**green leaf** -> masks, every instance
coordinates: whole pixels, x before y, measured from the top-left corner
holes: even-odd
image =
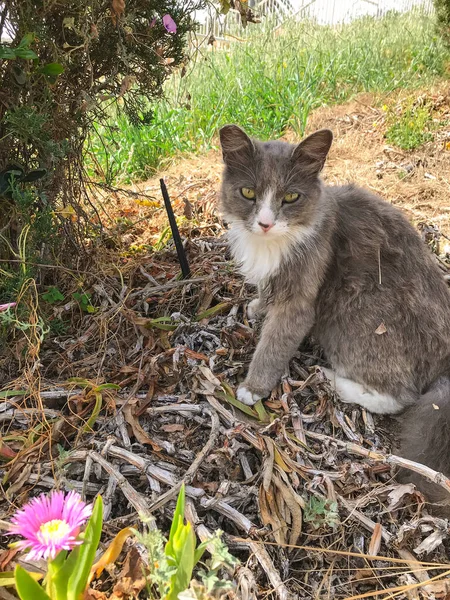
[[[226,310],[230,308],[231,304],[228,302],[222,302],[200,313],[195,317],[195,321],[200,321],[203,319],[211,317]]]
[[[6,46],[0,46],[0,59],[7,60],[14,60],[16,57],[15,50]]]
[[[35,36],[34,37],[34,33],[29,32],[23,37],[18,46],[18,48],[23,49],[24,49],[28,48],[33,41]]]
[[[107,389],[120,390],[121,388],[121,386],[117,384],[110,383],[106,383],[104,384],[100,384],[100,385],[95,387],[96,392],[97,391],[101,391]]]
[[[195,544],[196,539],[190,523],[188,523],[183,528],[183,534],[180,540],[180,547],[179,551],[177,569],[175,573],[171,578],[171,585],[169,593],[167,597],[168,600],[178,600],[178,594],[188,588],[191,580],[194,566]]]
[[[259,421],[263,423],[268,423],[270,422],[270,418],[261,400],[258,401],[258,402],[254,404],[254,410],[257,412]]]
[[[23,85],[25,84],[27,80],[27,76],[25,72],[21,67],[17,65],[13,65],[12,69],[12,73],[18,85]],[[16,53],[17,55],[17,50]]]
[[[65,297],[64,296],[57,287],[53,286],[49,287],[48,291],[43,294],[42,295],[43,300],[44,300],[50,304],[55,304],[55,303],[60,301],[64,301]]]
[[[38,58],[37,54],[33,51],[29,49],[16,48],[15,50],[15,54],[17,58],[20,58],[30,60],[38,59]]]
[[[71,295],[79,304],[81,309],[85,312],[92,313],[96,312],[96,308],[92,306],[91,301],[91,295],[88,293],[84,293],[76,292]]]
[[[19,565],[17,565],[15,571],[15,579],[17,591],[21,600],[50,600],[50,598],[41,586],[33,578],[28,572]]]
[[[8,398],[18,396],[23,396],[29,393],[25,390],[7,390],[5,391],[1,391],[0,394],[0,398]]]
[[[172,331],[176,330],[180,323],[174,323],[170,317],[158,317],[160,318],[148,319],[146,320],[144,326],[147,328],[155,327],[155,328],[167,331]]]
[[[64,72],[64,68],[62,64],[58,63],[49,63],[39,68],[39,72],[45,75],[55,77],[63,73]]]
[[[200,561],[208,545],[211,541],[210,539],[209,539],[199,545],[196,549],[194,555],[194,566]]]
[[[46,590],[52,599],[53,600],[61,600],[61,596],[65,595],[65,590],[58,589],[58,585],[56,583],[57,575],[58,573],[66,563],[67,551],[61,551],[56,555],[55,559],[48,561],[47,575],[45,580],[46,584]]]
[[[0,172],[0,195],[5,195],[10,196],[12,191],[12,186],[16,181],[20,181],[24,173],[24,169],[19,165],[11,164],[6,166],[7,167]]]
[[[185,502],[185,487],[184,482],[180,489],[174,514],[172,522],[168,541],[166,545],[165,552],[166,556],[170,556],[173,557],[173,541],[177,532],[178,528],[184,524]]]
[[[49,569],[49,575],[51,574],[52,579],[48,584],[51,591],[52,600],[67,600],[67,592],[68,582],[76,566],[78,559],[81,546],[77,546],[74,550],[72,550],[62,567],[56,570],[52,575]]]
[[[231,3],[230,0],[219,0],[220,9],[220,13],[226,15],[229,11],[231,7]]]
[[[234,406],[246,414],[258,420],[258,413],[251,407],[244,404],[235,398],[235,397],[228,393],[223,393],[217,392],[216,397]]]
[[[15,579],[13,570],[8,572],[0,572],[0,587],[14,586],[15,584]]]
[[[32,182],[42,178],[47,174],[47,169],[43,168],[39,169],[36,169],[31,171],[20,180],[23,182]]]
[[[81,589],[81,593],[86,588],[91,568],[93,564],[101,533],[102,525],[102,498],[99,496],[94,506],[93,512],[84,533],[79,537],[83,539],[83,544],[75,548],[69,555],[63,566],[56,571],[50,584],[53,591],[52,596],[52,600],[78,600],[77,591]]]
[[[69,384],[70,383],[76,383],[82,387],[85,388],[92,387],[92,383],[90,381],[83,378],[77,377],[72,377],[68,379]]]
[[[79,548],[78,558],[68,582],[67,591],[67,600],[79,600],[79,597],[86,588],[90,572],[95,559],[96,551],[101,537],[103,517],[103,505],[101,496],[98,496],[94,506],[92,514],[83,536],[83,543]]]
[[[102,408],[103,400],[102,396],[100,392],[95,392],[95,405],[93,411],[91,415],[82,429],[83,432],[93,432],[93,427],[95,423]]]

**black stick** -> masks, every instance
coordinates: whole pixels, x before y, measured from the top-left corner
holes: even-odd
[[[181,267],[183,278],[189,278],[191,274],[190,269],[180,235],[167,190],[164,180],[160,178],[160,185],[171,229],[177,252],[179,262]]]

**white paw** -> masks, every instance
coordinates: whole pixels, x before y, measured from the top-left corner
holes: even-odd
[[[250,320],[255,319],[259,311],[260,307],[260,300],[259,298],[255,298],[248,304],[247,309],[247,313],[248,317]]]
[[[262,396],[252,392],[243,385],[238,388],[237,393],[237,399],[244,404],[251,406],[257,402],[262,399]]]

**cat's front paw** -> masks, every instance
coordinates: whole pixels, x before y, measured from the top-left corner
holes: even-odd
[[[240,385],[237,391],[237,399],[244,404],[251,406],[253,405],[263,398],[263,396],[257,393],[250,390],[244,385]]]

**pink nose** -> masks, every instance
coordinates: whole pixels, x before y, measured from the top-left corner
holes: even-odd
[[[274,224],[273,223],[267,224],[260,222],[258,222],[258,224],[265,233],[266,233],[272,228]]]

